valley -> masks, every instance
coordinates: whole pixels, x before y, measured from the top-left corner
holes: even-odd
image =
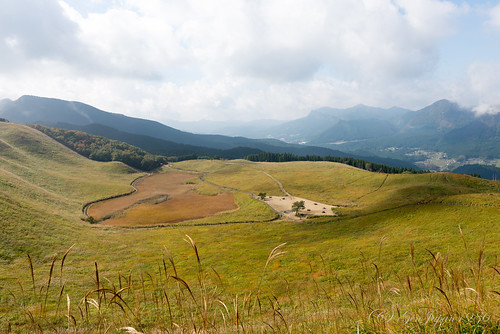
[[[436,151],[429,151],[416,148],[406,150],[410,152],[404,154],[407,156],[415,160],[415,164],[423,169],[433,171],[452,171],[460,166],[473,165],[491,165],[496,167],[500,167],[500,159],[472,158],[466,158],[463,156],[455,158],[453,157],[449,157],[447,153]]]
[[[500,183],[453,173],[397,174],[375,173],[338,163],[301,161],[277,163],[240,160],[190,160],[170,163],[154,174],[158,179],[141,178],[135,185],[139,189],[149,182],[148,190],[102,203],[105,207],[88,210],[100,218],[121,209],[130,220],[130,210],[138,210],[133,221],[154,221],[156,214],[164,215],[167,209],[155,210],[168,202],[163,195],[194,195],[193,209],[209,210],[201,198],[224,196],[238,207],[222,208],[203,217],[180,218],[164,227],[128,228],[85,222],[81,210],[84,203],[131,192],[130,182],[145,174],[118,162],[99,162],[86,159],[38,131],[20,124],[0,123],[0,239],[0,331],[26,332],[35,331],[51,332],[64,328],[70,331],[90,332],[103,331],[122,333],[124,327],[132,327],[142,332],[164,331],[261,332],[271,325],[275,332],[352,332],[360,328],[370,332],[409,331],[426,326],[427,332],[470,330],[481,327],[493,332],[498,326],[498,278],[500,246]],[[276,219],[276,212],[250,194],[266,193],[273,197],[287,197],[283,190],[294,196],[334,207],[335,216],[322,216],[298,220]],[[447,322],[435,327],[416,320],[430,314],[447,316],[451,307],[456,317],[472,312],[486,316],[487,321]],[[380,315],[375,323],[370,316],[375,309],[380,314],[390,314],[395,308],[414,317],[409,321],[392,321]]]
[[[0,334],[500,334],[500,30],[500,0],[255,1],[67,0],[0,0],[0,287]]]

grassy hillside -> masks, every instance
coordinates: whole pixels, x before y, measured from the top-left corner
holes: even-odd
[[[272,180],[270,176],[276,178],[290,194],[327,204],[340,206],[337,211],[344,215],[355,215],[372,213],[398,207],[440,201],[445,197],[454,195],[479,193],[489,195],[495,198],[500,190],[500,184],[463,175],[447,173],[405,174],[388,174],[374,173],[338,163],[322,162],[254,163],[242,160],[236,160],[228,162],[218,161],[189,161],[175,164],[176,168],[199,171],[208,173],[205,179],[219,185],[250,191],[254,193],[265,192],[269,194],[278,196],[283,194],[276,182]]]
[[[451,174],[393,175],[377,174],[334,163],[253,163],[246,161],[187,161],[174,164],[176,168],[204,172],[206,181],[248,191],[282,195],[281,191],[271,174],[290,194],[332,204],[345,205],[339,209],[345,216],[301,223],[274,221],[265,223],[212,225],[138,229],[103,228],[80,221],[82,204],[90,200],[129,191],[129,182],[138,175],[122,164],[93,162],[83,158],[33,129],[14,124],[0,124],[0,209],[1,215],[0,332],[65,331],[123,333],[120,327],[131,326],[143,332],[316,332],[473,332],[497,333],[500,329],[500,285],[500,194],[499,183]],[[33,277],[27,257],[28,252],[33,259]],[[203,192],[215,192],[213,186],[204,185]],[[279,248],[269,257],[271,250],[282,243],[288,243]],[[63,261],[64,252],[73,245],[70,251]]]
[[[155,156],[137,147],[125,143],[99,136],[92,135],[84,132],[71,130],[51,128],[35,124],[29,125],[54,139],[74,151],[92,160],[107,162],[112,161],[117,161],[122,162],[131,167],[144,171],[151,171],[161,166],[167,162],[166,156]]]
[[[0,246],[0,260],[10,262],[18,256],[25,256],[27,251],[37,254],[46,254],[54,251],[54,245],[59,247],[67,240],[75,240],[75,235],[83,231],[79,220],[83,203],[113,194],[130,191],[129,182],[139,175],[134,170],[120,163],[97,163],[84,158],[32,128],[12,123],[0,123],[0,197],[0,222],[1,226],[0,235],[2,242]]]

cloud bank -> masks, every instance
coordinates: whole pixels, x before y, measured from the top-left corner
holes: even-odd
[[[475,62],[470,65],[463,82],[436,74],[442,63],[441,44],[451,37],[461,33],[459,21],[467,15],[467,8],[449,1],[427,0],[379,0],[361,1],[339,0],[278,0],[256,1],[232,0],[196,0],[174,1],[150,0],[96,1],[17,0],[0,2],[0,96],[15,98],[22,94],[33,94],[83,101],[111,111],[160,120],[295,118],[303,116],[312,109],[324,106],[345,107],[360,103],[386,107],[394,105],[418,108],[441,98],[449,98],[475,105],[499,104],[500,81],[490,74],[499,64]],[[490,34],[500,34],[500,5],[488,10],[483,22]]]

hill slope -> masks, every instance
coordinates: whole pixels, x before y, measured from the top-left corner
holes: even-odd
[[[76,240],[76,236],[82,231],[80,224],[69,223],[70,220],[79,221],[82,205],[86,202],[115,194],[130,191],[129,182],[139,175],[133,169],[120,163],[99,163],[86,159],[36,130],[26,126],[10,123],[0,123],[0,238],[2,242],[0,246],[0,261],[10,261],[28,252],[36,255],[45,253],[66,243],[65,240]]]
[[[130,181],[138,175],[121,163],[101,163],[85,159],[34,129],[18,124],[0,123],[0,263],[0,332],[69,331],[100,331],[104,322],[111,333],[130,326],[145,332],[166,331],[179,327],[186,332],[205,328],[203,316],[210,315],[210,331],[234,332],[237,325],[227,322],[245,309],[244,317],[237,319],[249,332],[272,326],[285,333],[286,325],[318,332],[355,332],[359,327],[365,332],[403,332],[413,328],[430,332],[454,332],[472,326],[472,322],[445,323],[437,327],[420,323],[384,322],[374,324],[369,318],[375,306],[388,314],[395,309],[424,317],[430,308],[438,316],[446,316],[451,309],[464,320],[466,314],[491,314],[493,319],[476,326],[493,330],[499,326],[493,316],[500,314],[497,295],[489,291],[498,290],[498,257],[500,253],[500,183],[450,173],[387,176],[333,163],[294,162],[285,164],[198,160],[175,163],[176,168],[206,172],[205,178],[213,183],[253,191],[280,192],[277,183],[263,172],[275,177],[291,194],[344,206],[337,208],[343,215],[298,223],[282,222],[189,226],[173,228],[129,229],[104,228],[80,222],[81,206],[86,201],[128,191]],[[265,301],[253,311],[249,305],[258,305],[257,300],[240,297],[258,295]],[[279,252],[266,263],[272,248],[284,243]],[[32,277],[26,253],[31,254],[34,268]],[[62,255],[73,245],[71,250],[62,267]],[[480,299],[471,289],[485,292]],[[203,298],[208,298],[207,308],[203,307]]]

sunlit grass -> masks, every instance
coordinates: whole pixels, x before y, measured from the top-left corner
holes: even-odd
[[[346,203],[345,216],[324,218],[302,223],[274,221],[259,223],[241,222],[272,220],[274,212],[245,193],[233,192],[239,209],[204,219],[166,228],[126,229],[95,226],[80,221],[82,204],[87,201],[128,191],[130,183],[138,174],[121,164],[106,164],[89,161],[24,127],[12,124],[0,129],[0,229],[0,332],[73,331],[82,332],[120,332],[119,327],[130,326],[142,331],[191,332],[204,330],[208,332],[368,332],[372,333],[401,332],[499,332],[500,283],[500,220],[498,183],[453,174],[395,175],[375,174],[338,164],[301,162],[280,164],[198,160],[175,163],[176,167],[207,172],[206,179],[223,186],[232,186],[256,192],[277,188],[276,183],[258,170],[263,170],[280,180],[291,194],[331,204]],[[455,320],[467,314],[489,315],[491,319],[480,322]],[[457,317],[435,324],[418,319],[429,315]],[[197,189],[206,195],[219,192],[215,186],[200,182]],[[264,271],[271,249],[284,243],[278,250],[287,252],[271,260]],[[62,255],[73,245],[62,267]],[[403,314],[415,317],[408,324]],[[196,252],[186,233],[196,242]],[[32,277],[28,255],[34,268]],[[174,271],[169,252],[176,267]]]

